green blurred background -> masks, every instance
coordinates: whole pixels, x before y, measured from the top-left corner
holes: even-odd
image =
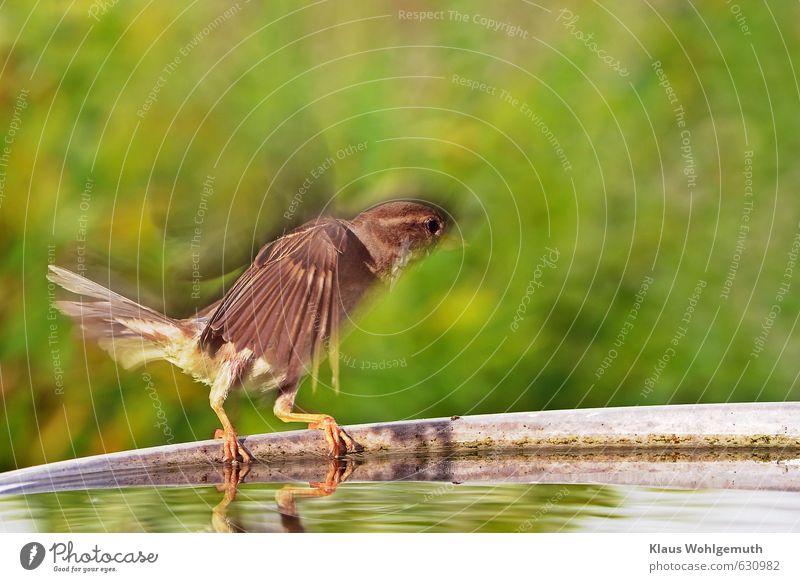
[[[214,300],[262,243],[320,212],[351,216],[367,205],[395,196],[423,197],[447,206],[469,246],[439,253],[407,272],[395,289],[368,307],[342,345],[343,391],[302,389],[298,401],[307,410],[328,412],[344,423],[555,408],[797,399],[799,274],[795,264],[800,217],[798,193],[800,7],[796,2],[614,3],[445,2],[427,16],[423,2],[97,2],[4,2],[0,7],[0,392],[2,399],[0,470],[97,453],[210,437],[217,425],[205,389],[164,362],[125,371],[49,306],[56,293],[44,279],[48,262],[64,265],[173,316],[186,316]],[[242,434],[297,428],[273,418],[270,398],[252,394],[230,397],[229,411]]]

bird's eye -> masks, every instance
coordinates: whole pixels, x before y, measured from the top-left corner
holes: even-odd
[[[440,231],[441,227],[440,221],[434,218],[430,218],[426,220],[425,225],[429,233],[436,235]]]

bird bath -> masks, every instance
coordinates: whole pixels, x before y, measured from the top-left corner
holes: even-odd
[[[298,431],[245,437],[244,443],[259,461],[245,469],[220,464],[220,441],[206,441],[109,454],[18,470],[0,475],[0,523],[6,531],[645,531],[799,531],[800,522],[800,405],[791,403],[665,406],[517,413],[363,425],[347,428],[365,450],[346,459],[328,460],[323,439],[318,431]]]

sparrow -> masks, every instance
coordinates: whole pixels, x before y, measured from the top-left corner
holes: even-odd
[[[373,287],[392,286],[406,266],[430,252],[448,229],[446,214],[431,204],[397,199],[367,209],[351,220],[322,217],[309,222],[262,247],[251,264],[219,300],[187,319],[175,319],[139,304],[80,275],[50,263],[48,280],[81,297],[76,300],[55,301],[56,307],[79,322],[86,335],[97,339],[101,347],[127,369],[158,359],[166,360],[210,388],[210,404],[222,425],[214,435],[223,440],[223,463],[251,463],[252,456],[239,441],[238,435],[223,406],[230,391],[245,386],[276,392],[274,414],[284,422],[301,422],[322,431],[332,458],[357,450],[358,446],[329,414],[313,414],[295,411],[295,400],[301,380],[310,373],[313,387],[318,383],[320,362],[327,355],[332,372],[332,387],[339,390],[339,352],[340,330]]]

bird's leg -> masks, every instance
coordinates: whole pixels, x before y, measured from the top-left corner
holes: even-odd
[[[243,463],[249,463],[253,460],[250,455],[238,440],[238,435],[233,425],[224,410],[223,404],[229,390],[230,383],[221,381],[226,379],[221,377],[221,380],[216,382],[212,388],[210,394],[210,403],[212,408],[217,415],[223,427],[215,432],[215,438],[223,438],[223,462],[235,464],[239,462],[240,455]]]
[[[331,415],[302,413],[293,412],[295,395],[297,391],[297,385],[295,384],[289,389],[281,389],[274,407],[274,414],[284,422],[304,422],[309,424],[309,428],[323,430],[331,457],[336,458],[347,452],[357,452],[361,447],[336,422]]]

